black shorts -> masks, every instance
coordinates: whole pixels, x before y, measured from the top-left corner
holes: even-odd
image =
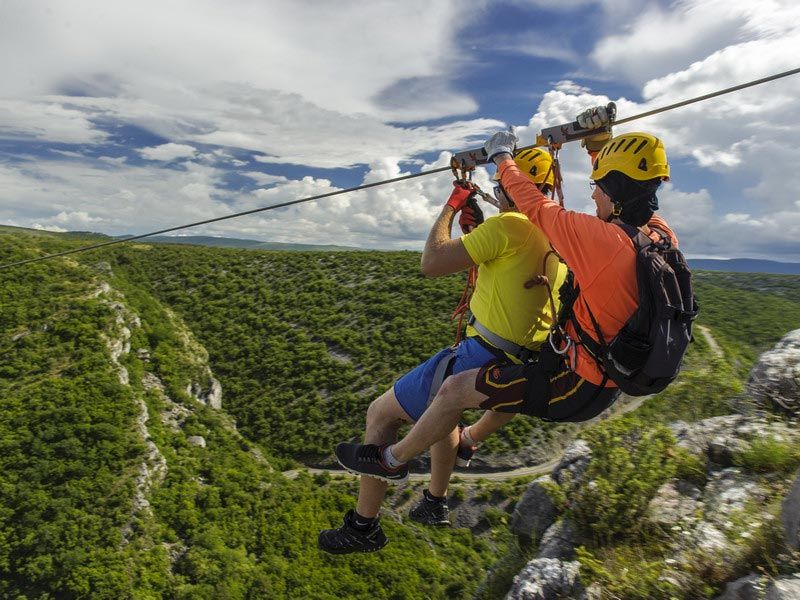
[[[491,362],[480,369],[476,379],[475,389],[489,397],[480,404],[480,408],[500,412],[521,413],[550,421],[579,422],[594,418],[613,404],[621,391],[616,387],[603,387],[590,383],[569,369],[563,357],[548,348],[542,350],[536,362],[523,364],[511,364],[499,362]]]

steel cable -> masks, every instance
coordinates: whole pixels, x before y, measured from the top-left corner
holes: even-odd
[[[211,219],[204,220],[138,235],[108,241],[81,247],[61,252],[0,265],[0,270],[105,247],[129,242],[157,235],[244,216],[361,190],[452,170],[447,166],[376,182],[318,195],[258,208]],[[619,125],[695,103],[800,73],[800,68],[795,68],[787,71],[679,102],[619,120],[615,121],[613,125]]]

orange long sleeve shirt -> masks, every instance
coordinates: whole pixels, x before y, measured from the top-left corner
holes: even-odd
[[[583,331],[597,341],[597,336],[587,309],[587,303],[598,323],[606,342],[610,342],[634,312],[638,304],[638,287],[636,275],[636,253],[632,242],[624,230],[617,225],[605,222],[593,215],[567,210],[541,193],[528,177],[520,172],[510,157],[499,165],[502,185],[519,209],[536,225],[540,227],[573,272],[581,293],[574,306],[574,314]],[[572,368],[579,375],[593,384],[600,385],[603,380],[603,375],[594,360],[583,346],[579,344]],[[659,229],[669,236],[676,247],[678,242],[675,235],[664,220],[654,215],[648,225]],[[572,323],[567,323],[567,332],[573,340],[579,340]],[[651,233],[654,242],[659,239],[658,234]],[[616,386],[610,379],[605,386]]]

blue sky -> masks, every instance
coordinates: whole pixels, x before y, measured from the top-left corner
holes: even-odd
[[[516,0],[460,3],[434,0],[395,2],[212,1],[136,2],[76,0],[72,2],[8,0],[0,5],[0,50],[15,59],[0,63],[0,223],[54,230],[90,230],[113,234],[141,233],[446,165],[450,152],[477,146],[492,132],[511,124],[528,144],[539,129],[571,119],[584,108],[611,100],[618,103],[620,118],[800,65],[800,9],[787,0],[684,0],[669,3],[632,0]],[[800,121],[800,76],[636,122],[618,131],[648,130],[665,139],[673,176],[660,194],[662,208],[689,256],[753,257],[800,261],[800,178],[795,157]],[[451,185],[447,173],[220,223],[184,232],[276,241],[420,249]],[[578,146],[562,150],[568,208],[593,212],[588,186],[588,162]],[[488,173],[476,175],[488,188]]]

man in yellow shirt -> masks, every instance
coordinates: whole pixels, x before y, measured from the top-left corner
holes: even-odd
[[[471,191],[456,184],[454,190],[432,228],[423,251],[421,268],[425,275],[435,277],[447,275],[478,266],[478,277],[470,305],[472,314],[464,340],[455,347],[444,349],[402,377],[368,407],[365,445],[341,443],[336,448],[337,459],[347,470],[368,476],[361,478],[357,508],[346,513],[342,527],[321,531],[318,542],[321,549],[334,554],[377,551],[388,542],[377,517],[388,483],[403,483],[408,477],[408,466],[396,464],[386,453],[389,445],[396,441],[398,428],[405,422],[416,422],[424,412],[445,378],[454,373],[481,367],[499,359],[508,362],[521,363],[534,358],[539,347],[545,342],[558,310],[558,290],[566,277],[567,268],[552,251],[544,234],[516,209],[499,184],[494,190],[502,211],[460,238],[450,239],[454,216],[461,210],[463,221]],[[468,459],[475,445],[512,419],[512,414],[487,411],[478,422],[461,432],[457,429],[431,447],[431,482],[422,499],[412,509],[410,518],[431,525],[448,525],[446,498],[447,488],[457,453]],[[517,164],[545,193],[553,188],[552,160],[546,151],[533,149],[516,156]]]

